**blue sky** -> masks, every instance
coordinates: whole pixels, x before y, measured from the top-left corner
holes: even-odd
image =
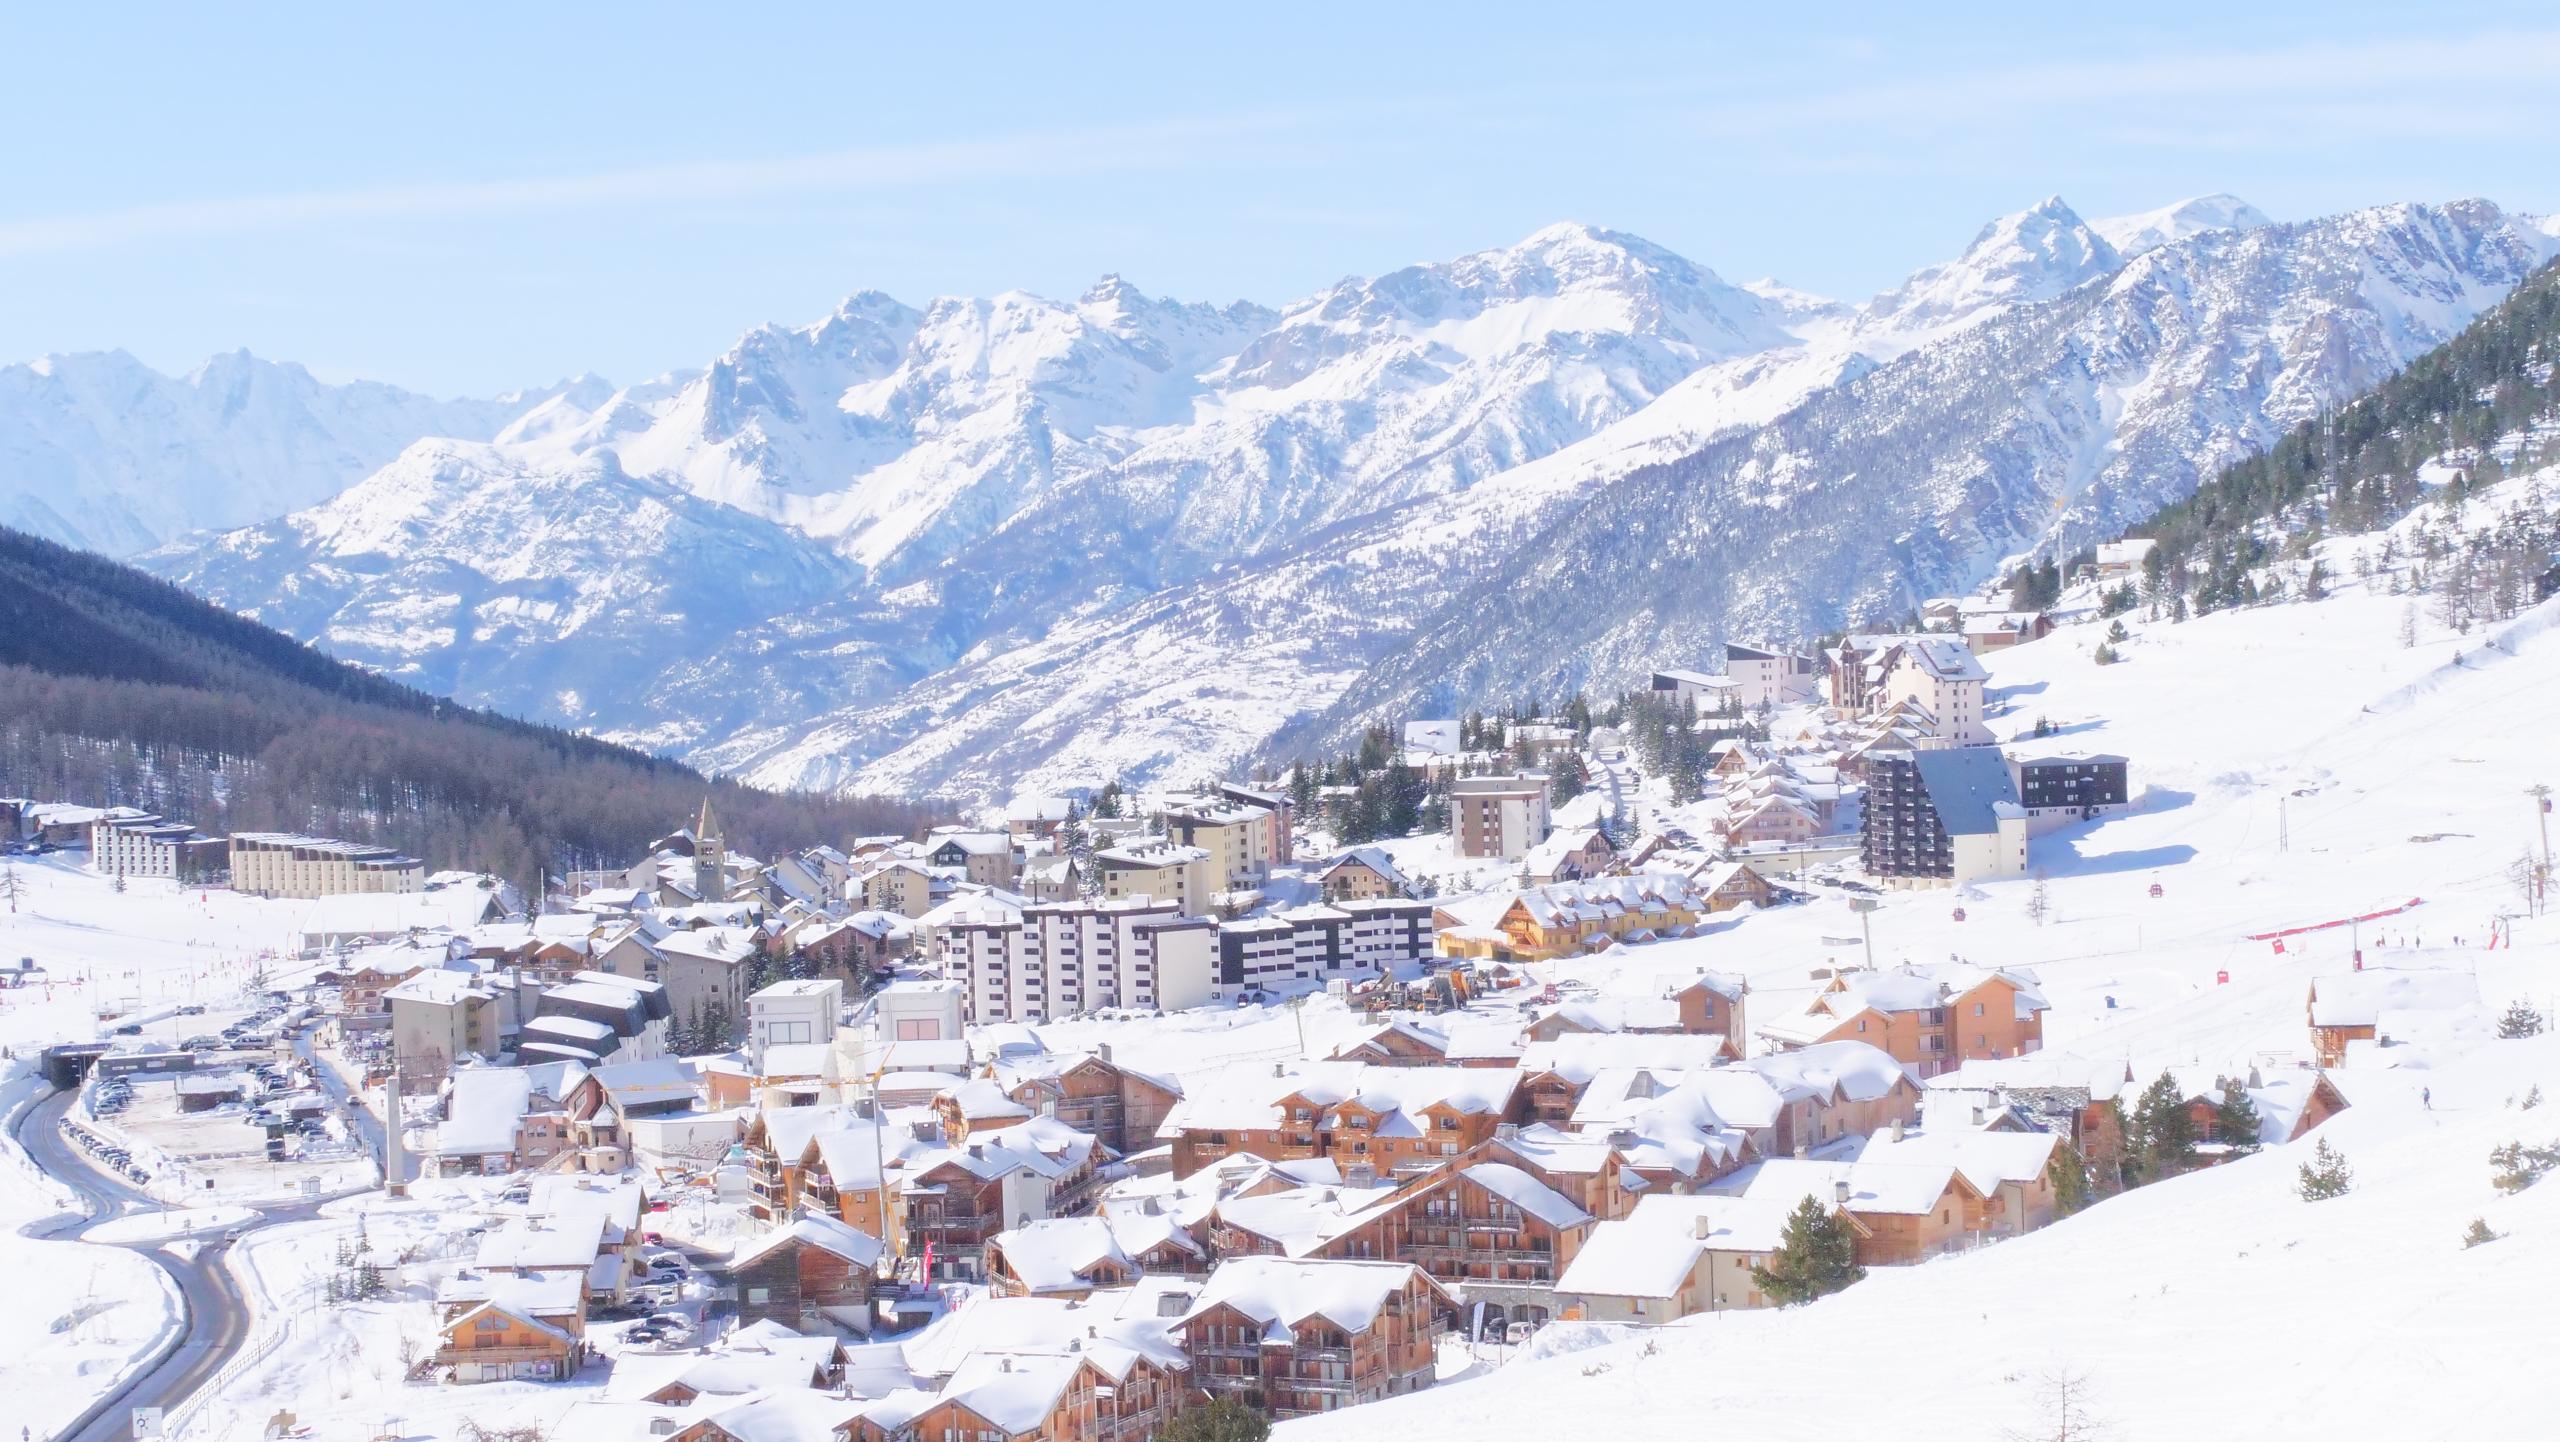
[[[0,152],[0,360],[119,345],[168,370],[231,347],[444,393],[494,391],[588,369],[620,381],[709,360],[749,324],[815,320],[848,292],[1074,294],[1109,270],[1156,294],[1280,303],[1340,278],[1509,242],[1550,221],[1575,218],[1639,233],[1723,272],[1856,297],[1959,249],[1984,220],[2057,192],[2093,218],[2226,189],[2287,220],[2379,201],[2485,195],[2522,210],[2560,210],[2560,11],[2514,6],[2183,6],[1854,7],[1410,6],[1056,7],[965,25],[919,7],[592,8],[55,7],[3,21],[12,141]]]

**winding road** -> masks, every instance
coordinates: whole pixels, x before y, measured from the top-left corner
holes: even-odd
[[[133,1437],[131,1408],[174,1409],[220,1373],[249,1344],[254,1332],[252,1311],[228,1259],[237,1239],[255,1230],[317,1218],[323,1205],[353,1192],[342,1193],[258,1207],[259,1219],[222,1236],[205,1238],[188,1256],[171,1254],[155,1242],[127,1245],[167,1274],[181,1300],[179,1335],[166,1342],[137,1370],[56,1434],[57,1442],[126,1442]],[[40,1169],[80,1194],[88,1214],[57,1217],[24,1228],[25,1236],[70,1241],[95,1223],[136,1213],[162,1210],[164,1205],[98,1166],[70,1140],[62,1124],[77,1092],[57,1092],[20,1110],[14,1137]],[[380,1156],[380,1124],[367,1110],[353,1112],[359,1134]],[[316,1068],[327,1091],[344,1098],[325,1064]]]

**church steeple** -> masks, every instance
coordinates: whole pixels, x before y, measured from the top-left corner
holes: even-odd
[[[701,902],[727,900],[725,847],[709,798],[705,795],[694,831],[695,894]]]

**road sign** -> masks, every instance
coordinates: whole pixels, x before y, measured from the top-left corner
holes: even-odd
[[[164,1435],[164,1410],[159,1407],[136,1407],[131,1409],[131,1430],[136,1442],[153,1442]]]

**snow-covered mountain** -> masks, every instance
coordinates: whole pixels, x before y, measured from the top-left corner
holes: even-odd
[[[326,385],[297,365],[265,361],[243,351],[214,357],[184,377],[166,377],[122,351],[53,356],[0,368],[0,524],[120,557],[192,532],[250,524],[323,501],[392,459],[410,442],[430,435],[487,439],[523,411],[566,397],[602,401],[611,388],[588,376],[542,390],[481,400],[442,401],[375,382]]]
[[[2037,543],[2098,535],[2439,342],[2560,248],[2545,227],[2482,202],[2383,208],[2283,227],[2225,196],[2093,225],[2056,198],[1989,224],[1963,253],[1858,306],[1720,277],[1643,240],[1582,226],[1553,226],[1512,247],[1342,284],[1283,310],[1159,301],[1111,277],[1071,304],[1016,294],[911,307],[867,293],[809,329],[760,328],[702,372],[529,408],[492,447],[412,452],[366,498],[153,558],[163,572],[322,644],[481,701],[655,745],[771,783],[1003,794],[1018,784],[1073,787],[1333,740],[1366,718],[1629,676],[1732,634],[1800,634],[1970,581]],[[668,522],[614,531],[605,498],[643,487]],[[595,668],[602,644],[656,641],[619,686]],[[409,509],[387,540],[376,510],[394,495]],[[498,547],[501,531],[553,543]]]

